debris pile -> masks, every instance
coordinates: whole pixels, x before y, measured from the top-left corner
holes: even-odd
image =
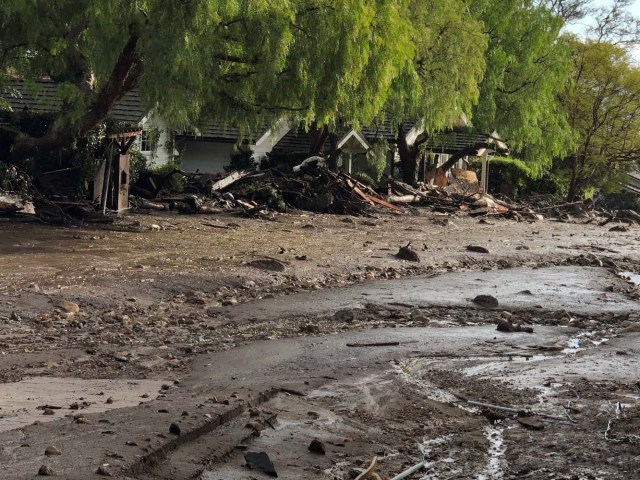
[[[297,172],[283,172],[277,169],[261,171],[253,170],[238,171],[225,175],[190,174],[174,170],[173,175],[182,175],[185,181],[184,193],[178,195],[169,193],[157,188],[153,192],[148,188],[137,185],[131,190],[140,196],[132,199],[132,203],[136,208],[158,210],[176,210],[182,213],[204,213],[209,214],[235,210],[239,212],[251,214],[264,214],[269,211],[280,211],[291,208],[317,212],[359,215],[365,215],[369,208],[377,205],[398,211],[403,209],[388,202],[374,190],[345,173],[335,173],[316,163],[306,163]]]

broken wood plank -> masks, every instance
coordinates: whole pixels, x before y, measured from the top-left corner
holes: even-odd
[[[402,209],[397,206],[390,204],[390,203],[373,196],[367,195],[367,198],[373,202],[391,209],[399,212],[403,212],[403,209]]]
[[[219,191],[223,190],[231,185],[255,172],[253,170],[249,171],[238,171],[231,174],[214,183],[211,187],[211,192]]]

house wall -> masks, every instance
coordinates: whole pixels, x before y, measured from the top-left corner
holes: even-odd
[[[195,138],[181,141],[179,147],[181,154],[181,168],[185,171],[192,172],[199,171],[202,173],[218,173],[224,171],[224,167],[229,165],[231,159],[231,155],[235,150],[233,143],[213,142]]]
[[[134,144],[134,148],[137,148],[146,159],[147,163],[150,167],[157,167],[173,161],[174,157],[174,153],[173,136],[172,131],[168,126],[164,120],[151,113],[141,121],[140,126],[147,131],[158,131],[157,145],[155,150],[146,151],[142,150],[142,136],[139,136]]]

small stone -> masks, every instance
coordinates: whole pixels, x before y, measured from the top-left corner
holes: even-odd
[[[338,310],[334,315],[333,318],[335,321],[349,323],[354,321],[355,317],[353,310],[349,309]]]
[[[176,434],[174,435],[180,436],[181,434],[181,429],[179,425],[176,423],[174,422],[170,424],[169,433]]]
[[[246,424],[244,427],[253,429],[256,432],[260,432],[266,429],[266,427],[262,422],[258,421],[251,421]]]
[[[107,404],[113,404],[114,402],[113,398],[111,397],[110,397],[104,402]]]
[[[73,302],[66,301],[62,301],[58,307],[62,308],[65,312],[75,314],[80,312],[80,308],[78,304]]]
[[[43,410],[43,415],[53,415],[55,414],[54,410],[50,409],[51,408],[47,408]]]
[[[53,476],[55,475],[54,472],[51,467],[45,466],[47,465],[43,465],[39,468],[38,473],[38,475],[41,476]]]
[[[478,245],[468,245],[466,248],[467,252],[468,251],[479,253],[483,253],[486,254],[490,253],[488,249],[485,247]]]
[[[112,476],[112,473],[104,466],[99,466],[95,473],[99,475],[106,476]]]
[[[532,416],[518,417],[517,420],[520,424],[526,428],[534,430],[544,430],[544,424],[540,417],[534,415]]]
[[[403,247],[400,247],[398,251],[395,256],[400,259],[415,262],[420,262],[420,258],[417,252],[413,248],[410,243]]]
[[[164,384],[161,386],[161,390],[165,391],[170,389],[171,388],[170,385],[166,384]]]
[[[308,448],[308,450],[312,453],[320,454],[321,455],[325,455],[326,451],[325,444],[321,441],[317,439],[313,439]]]
[[[497,298],[490,295],[477,295],[473,300],[473,302],[483,307],[490,308],[494,308],[498,307],[499,303]]]
[[[62,453],[57,447],[53,446],[48,446],[45,450],[45,456],[54,456],[61,455]]]

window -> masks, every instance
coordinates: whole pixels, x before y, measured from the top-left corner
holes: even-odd
[[[157,142],[157,132],[153,131],[143,130],[141,134],[140,141],[140,151],[145,152],[150,152],[155,150]]]

